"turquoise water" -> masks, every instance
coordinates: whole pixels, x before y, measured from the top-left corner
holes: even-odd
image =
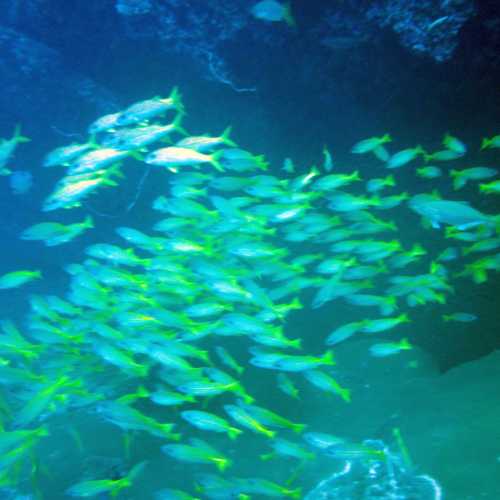
[[[424,84],[430,104],[418,104],[416,89],[397,90],[382,98],[367,93],[355,99],[335,88],[329,94],[321,82],[295,78],[307,69],[286,65],[258,92],[239,93],[205,80],[191,65],[173,56],[160,67],[153,57],[138,65],[145,52],[130,52],[131,77],[126,82],[103,64],[100,77],[122,93],[123,109],[137,101],[168,93],[177,84],[187,113],[182,123],[190,135],[217,135],[232,124],[231,138],[243,149],[266,158],[269,168],[240,171],[228,160],[222,173],[206,163],[196,168],[182,163],[177,174],[162,166],[147,167],[146,154],[170,143],[154,143],[137,158],[125,158],[115,187],[104,186],[83,199],[80,207],[43,212],[43,203],[70,167],[41,168],[46,153],[72,141],[31,124],[29,115],[22,118],[23,133],[32,139],[16,150],[15,162],[33,165],[34,188],[26,195],[16,196],[6,188],[2,202],[4,217],[2,274],[23,269],[41,270],[43,278],[2,292],[1,320],[12,320],[30,346],[21,351],[11,348],[3,322],[1,407],[3,440],[17,431],[43,428],[49,435],[21,439],[17,445],[4,445],[0,481],[4,498],[62,498],[90,496],[91,485],[85,482],[79,495],[75,486],[85,481],[108,480],[101,492],[93,482],[97,498],[110,498],[110,490],[143,460],[146,465],[116,498],[151,499],[164,488],[181,489],[196,498],[230,498],[305,497],[321,481],[352,466],[333,498],[367,499],[369,488],[386,484],[372,470],[392,464],[392,489],[379,498],[423,498],[478,499],[499,499],[500,402],[497,389],[500,366],[498,350],[498,248],[463,255],[471,244],[446,236],[446,226],[432,229],[404,202],[389,210],[381,210],[375,198],[367,209],[335,210],[327,205],[337,193],[314,190],[314,182],[330,174],[348,174],[358,169],[361,180],[341,189],[357,197],[367,196],[365,181],[393,174],[396,183],[378,196],[439,192],[441,199],[465,202],[492,218],[464,231],[479,241],[498,238],[498,194],[479,193],[477,180],[456,192],[448,171],[476,166],[498,167],[498,149],[480,150],[481,138],[498,133],[494,106],[476,112],[471,98],[449,105],[446,88],[432,88],[441,71],[430,69]],[[376,307],[354,306],[348,299],[352,292],[328,299],[320,308],[312,304],[328,278],[343,283],[344,270],[365,265],[380,266],[361,293],[387,298],[393,277],[430,275],[445,288],[412,304],[405,293],[396,297],[398,307],[388,317],[407,314],[410,320],[382,333],[359,332],[334,346],[324,345],[328,334],[345,323],[380,320],[384,317]],[[109,404],[144,387],[149,395],[160,386],[186,395],[180,375],[207,382],[215,366],[235,379],[216,396],[200,396],[178,407],[159,406],[145,395],[121,403],[160,423],[173,423],[182,443],[202,438],[217,450],[195,463],[175,459],[161,448],[178,442],[161,435],[150,419],[141,428]],[[468,153],[455,160],[438,164],[445,174],[437,179],[421,179],[414,171],[425,163],[423,157],[392,171],[372,154],[356,155],[349,151],[357,141],[389,132],[394,139],[385,145],[391,153],[420,144],[426,151],[437,151],[447,130],[466,144]],[[307,443],[300,434],[272,423],[260,422],[277,434],[272,438],[231,418],[223,406],[238,403],[242,395],[292,422],[306,425],[304,432],[323,432],[341,440],[326,452]],[[283,196],[252,196],[247,205],[233,212],[236,223],[223,230],[232,218],[213,202],[216,195],[230,201],[249,193],[217,191],[210,182],[231,174],[257,184],[259,175],[270,175],[279,185]],[[308,382],[302,371],[288,371],[281,366],[257,367],[252,361],[255,346],[277,355],[309,355],[311,366],[332,377],[351,396],[342,398],[337,388],[326,393]],[[168,193],[185,171],[210,175],[198,187],[207,191],[195,199],[213,213],[163,213],[150,207],[158,196],[167,197],[179,211],[183,200]],[[80,221],[91,214],[95,226],[66,244],[52,247],[18,237],[27,227],[47,220],[69,225]],[[207,351],[210,361],[184,356],[192,369],[178,369],[154,356],[164,339]],[[187,409],[211,412],[243,431],[237,439],[191,426],[180,414]],[[301,350],[270,347],[224,315],[245,314],[255,329],[266,323],[265,339],[279,332],[289,339],[301,339]],[[119,263],[111,257],[89,257],[89,247],[104,243],[132,249],[141,263]],[[304,241],[290,242],[292,229],[310,214],[332,217],[329,228],[310,231]],[[340,227],[354,231],[340,240],[358,240],[352,250],[334,253],[321,234]],[[205,320],[187,319],[186,308],[209,299],[228,309]],[[392,230],[370,234],[351,227],[356,218],[367,214],[394,225]],[[281,438],[301,446],[308,460],[283,455],[262,459]],[[372,239],[402,244],[390,253],[372,261],[360,249]],[[66,130],[85,142],[87,126],[102,114],[85,109]],[[412,348],[382,358],[369,354],[374,344],[396,343],[407,338]],[[214,263],[224,280],[237,288],[236,295],[220,293],[206,269]],[[188,228],[164,234],[152,228],[161,219],[188,219]],[[427,252],[399,269],[390,258],[410,251],[418,243]],[[329,276],[319,274],[315,266],[335,256],[347,267]],[[297,399],[278,390],[277,374],[286,372],[300,393]],[[126,241],[115,232],[118,227],[130,227],[158,240]],[[224,364],[214,350],[222,345],[245,370],[239,375]],[[55,295],[75,305],[77,312],[63,313],[44,301]],[[484,281],[465,271],[484,257],[491,259]],[[267,244],[264,256],[240,255],[237,247],[252,243]],[[431,264],[449,245],[458,249],[457,258],[432,269]],[[202,247],[183,254],[169,246],[177,236]],[[473,313],[473,322],[443,321],[442,314]],[[162,270],[156,260],[168,256],[181,266],[181,271]],[[435,481],[434,497],[414,480],[423,475]],[[301,209],[289,219],[276,219],[277,206]],[[297,277],[312,279],[280,296],[275,289],[292,284]],[[113,326],[121,336],[109,339],[96,331],[98,325]],[[268,318],[278,305],[289,305],[297,298],[302,306]],[[219,490],[208,489],[205,473],[226,481]],[[327,146],[334,159],[331,173],[324,168],[322,146]],[[296,184],[314,165],[321,172],[308,184]],[[215,467],[219,453],[232,464],[222,473]],[[296,258],[313,254],[307,266],[287,266]],[[270,493],[264,482],[250,484],[245,478],[274,481],[278,486]],[[122,272],[123,282],[105,282],[107,272]],[[282,171],[284,158],[292,158],[296,173]],[[66,266],[91,258],[95,262],[72,271]],[[319,365],[328,349],[333,350],[335,363]],[[172,326],[164,315],[173,311],[181,325]],[[169,124],[174,111],[150,121]],[[284,48],[273,55],[279,62],[290,58]],[[297,193],[306,193],[303,201],[293,201]],[[33,297],[46,305],[36,310]],[[7,123],[4,138],[16,124]],[[148,370],[139,377],[136,364]],[[113,132],[98,134],[98,143]],[[275,60],[264,60],[270,72]],[[229,323],[231,332],[217,330]]]

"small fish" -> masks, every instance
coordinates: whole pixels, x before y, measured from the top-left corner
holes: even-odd
[[[97,134],[101,132],[105,132],[113,129],[118,126],[118,121],[122,113],[118,112],[116,113],[108,114],[101,117],[94,121],[88,128],[89,134]]]
[[[221,346],[216,346],[215,351],[221,362],[227,366],[232,369],[239,375],[243,374],[244,369],[225,348]]]
[[[137,377],[146,377],[149,370],[149,366],[137,363],[127,351],[118,348],[113,345],[99,341],[94,344],[94,351],[105,361],[123,370],[123,372]]]
[[[154,500],[200,500],[200,497],[195,497],[181,490],[175,489],[166,488],[159,491],[154,494]]]
[[[86,230],[94,227],[93,220],[89,215],[82,222],[66,225],[53,222],[45,222],[34,225],[24,230],[20,237],[24,240],[30,240],[43,241],[46,246],[54,246],[66,243],[72,240],[81,234]]]
[[[36,442],[42,438],[50,435],[46,426],[39,426],[41,427],[27,430],[20,430],[8,431],[2,430],[0,433],[0,455],[3,456],[13,449],[17,448],[27,442],[32,441]]]
[[[299,391],[292,381],[287,375],[283,373],[279,373],[277,376],[277,384],[279,389],[284,393],[295,399],[300,399]]]
[[[224,168],[238,172],[246,172],[253,171],[257,169],[263,170],[267,170],[268,164],[263,155],[255,155],[245,150],[237,148],[222,149],[220,160]]]
[[[492,194],[499,194],[500,192],[500,180],[496,180],[489,183],[483,183],[479,185],[479,190],[481,193]]]
[[[441,224],[448,224],[456,227],[461,230],[468,229],[483,224],[491,224],[490,217],[471,207],[468,203],[462,202],[437,199],[434,196],[426,194],[420,194],[412,197],[409,203],[410,208],[428,220],[434,228],[439,228]]]
[[[192,165],[197,166],[204,163],[209,163],[215,167],[218,171],[225,171],[219,160],[223,154],[221,150],[211,154],[205,154],[186,147],[171,146],[171,147],[162,148],[154,151],[147,155],[144,161],[148,164],[156,166],[163,166],[168,168],[175,172],[177,171],[177,167],[183,165]]]
[[[475,321],[479,318],[476,315],[468,313],[460,312],[456,312],[458,313],[454,313],[447,315],[442,315],[442,318],[444,322],[454,321],[458,322],[462,322],[466,323]]]
[[[73,160],[77,158],[90,149],[98,146],[91,141],[83,144],[71,144],[67,146],[63,146],[55,149],[46,156],[43,163],[43,167],[63,166],[69,166]]]
[[[216,466],[219,471],[223,472],[227,467],[231,466],[231,460],[226,457],[205,441],[193,438],[188,442],[191,444],[169,444],[161,447],[162,452],[171,457],[182,462],[211,464]]]
[[[324,159],[323,164],[323,168],[326,172],[330,172],[333,168],[333,160],[330,152],[326,146],[325,144],[322,151]]]
[[[230,147],[237,147],[236,143],[229,138],[232,128],[233,127],[228,126],[221,135],[216,137],[202,136],[193,136],[187,137],[176,143],[177,147],[194,149],[199,152],[206,152],[218,146],[223,145]]]
[[[231,426],[226,420],[216,415],[204,411],[192,410],[187,410],[180,413],[183,419],[190,423],[194,426],[202,430],[206,430],[221,433],[226,433],[230,439],[234,439],[243,432],[239,429]]]
[[[457,259],[459,256],[459,250],[455,247],[449,247],[444,250],[436,257],[436,261],[448,262]]]
[[[444,137],[442,143],[446,148],[457,153],[458,154],[463,155],[467,152],[467,148],[464,143],[457,138],[447,133]]]
[[[196,401],[194,397],[190,395],[186,395],[158,388],[158,389],[150,394],[150,399],[156,404],[162,406],[179,406],[186,403],[193,403]]]
[[[112,498],[116,497],[123,489],[131,487],[136,478],[144,469],[147,463],[146,460],[137,464],[131,469],[127,475],[119,479],[88,480],[75,484],[66,490],[66,494],[73,497],[80,497],[85,498],[103,494],[109,493]]]
[[[332,351],[328,351],[320,357],[302,355],[304,356],[296,356],[279,353],[271,353],[267,354],[261,353],[256,355],[250,359],[250,363],[258,367],[277,370],[281,370],[287,372],[295,372],[304,371],[323,365],[335,365]]]
[[[254,5],[250,10],[253,16],[258,19],[269,22],[277,22],[284,21],[290,26],[295,26],[295,21],[292,15],[289,2],[284,4],[276,0],[262,0]]]
[[[313,183],[312,187],[316,190],[323,191],[332,191],[336,190],[341,187],[349,184],[356,181],[362,180],[357,170],[349,174],[331,174],[323,176]]]
[[[390,135],[386,133],[382,136],[378,137],[374,137],[360,141],[351,148],[351,152],[355,154],[362,154],[374,151],[378,147],[386,143],[391,142],[392,139]]]
[[[64,178],[57,184],[55,189],[52,193],[44,202],[42,211],[50,211],[62,208],[68,209],[81,206],[81,200],[82,200],[101,186],[115,186],[118,184],[110,178],[114,174],[118,172],[118,166],[111,167],[106,170],[97,171],[87,175],[71,175]]]
[[[261,459],[266,460],[273,458],[278,455],[278,456],[282,456],[295,458],[303,461],[314,460],[317,456],[313,453],[309,452],[297,443],[281,438],[277,438],[268,442],[275,452],[261,455]]]
[[[395,187],[395,181],[393,175],[390,175],[384,178],[377,178],[371,179],[367,182],[366,187],[367,191],[371,193],[378,192],[387,187]]]
[[[16,288],[36,279],[39,279],[43,276],[39,270],[34,271],[24,270],[7,273],[0,277],[0,289],[7,289]]]
[[[239,400],[238,405],[254,418],[264,425],[276,428],[285,428],[299,434],[303,432],[306,427],[305,424],[296,423],[266,408],[258,406],[254,404],[249,404]]]
[[[139,399],[145,398],[149,398],[151,394],[145,387],[139,386],[135,392],[123,395],[119,397],[116,401],[117,403],[122,404],[129,405],[135,403]]]
[[[396,195],[389,196],[381,198],[379,198],[379,202],[377,205],[377,209],[385,210],[395,208],[403,202],[409,199],[408,193],[404,192],[403,193]]]
[[[165,98],[157,97],[138,102],[133,104],[119,114],[116,120],[116,125],[121,126],[131,125],[143,122],[164,114],[169,110],[174,110],[183,113],[183,107],[180,94],[177,87],[174,87],[169,96]]]
[[[108,400],[101,403],[97,406],[97,411],[103,418],[124,430],[138,430],[146,432],[154,436],[166,439],[177,441],[181,438],[181,434],[171,433],[175,424],[169,423],[161,423],[126,404]]]
[[[386,316],[393,313],[398,307],[396,301],[396,297],[391,295],[383,296],[372,295],[366,294],[355,294],[344,297],[347,302],[356,306],[369,306],[378,307],[382,315]],[[363,323],[362,322],[358,322],[356,323]],[[362,326],[361,324],[358,326]]]
[[[399,168],[414,160],[419,155],[425,155],[425,152],[422,147],[419,145],[414,148],[410,148],[402,150],[392,155],[386,164],[387,168],[393,169],[395,168]]]
[[[424,153],[424,158],[426,162],[433,161],[451,161],[459,158],[463,156],[462,154],[450,149],[446,149],[444,150],[440,150],[430,154]]]
[[[400,324],[410,322],[409,316],[405,313],[395,317],[385,318],[381,319],[369,320],[364,320],[361,331],[365,333],[377,333],[381,332],[386,331],[395,327]]]
[[[353,195],[349,193],[341,193],[330,196],[329,201],[328,208],[335,211],[344,212],[363,210],[370,207],[378,207],[380,204],[380,199],[376,196],[370,197]]]
[[[392,343],[380,343],[372,345],[369,350],[371,355],[377,357],[385,357],[393,355],[398,353],[404,350],[409,350],[414,347],[409,343],[408,339],[404,338],[400,342]]]
[[[350,390],[341,386],[334,378],[323,372],[316,370],[310,370],[303,373],[305,378],[313,385],[322,390],[340,396],[345,402],[350,402],[351,400]]]
[[[295,166],[292,159],[290,158],[285,158],[283,162],[282,170],[286,172],[287,173],[294,173],[295,171]]]
[[[263,425],[256,419],[251,416],[246,410],[238,406],[234,405],[224,405],[224,409],[229,416],[236,422],[245,427],[256,433],[265,435],[267,437],[272,438],[275,436],[275,432],[267,428]]]
[[[301,489],[297,488],[292,490],[288,488],[275,483],[266,479],[260,478],[247,478],[243,479],[238,479],[238,485],[242,492],[254,495],[261,495],[267,497],[276,497],[278,498],[289,497],[293,499],[297,499],[301,498]],[[223,498],[230,498],[229,495]]]
[[[136,152],[120,150],[113,148],[99,148],[97,149],[93,149],[78,157],[74,163],[72,163],[68,171],[69,175],[78,175],[82,174],[93,173],[101,169],[104,169],[118,163],[127,157],[132,155],[137,156]]]
[[[439,167],[433,166],[425,166],[416,169],[417,176],[428,179],[432,179],[437,178],[442,176],[442,171]]]
[[[364,320],[360,321],[347,323],[337,328],[332,332],[328,336],[325,341],[326,345],[335,345],[351,337],[356,333],[360,331],[364,324]],[[364,297],[362,296],[353,295],[352,297]]]
[[[469,180],[481,180],[488,179],[494,177],[499,174],[497,169],[485,167],[473,167],[468,169],[460,170],[456,170],[452,169],[450,172],[450,176],[452,177],[453,181],[453,186],[455,190],[462,189],[460,188],[464,187]]]
[[[483,252],[487,251],[496,250],[500,248],[500,237],[496,237],[494,238],[490,238],[482,239],[474,243],[470,246],[463,249],[463,256],[471,254],[469,253]]]
[[[356,460],[370,461],[375,460],[384,462],[387,456],[385,451],[368,445],[368,440],[360,444],[344,441],[329,447],[324,450],[326,455],[333,458],[349,461]]]
[[[0,175],[10,175],[10,170],[6,166],[7,162],[9,161],[13,154],[18,144],[24,143],[30,141],[30,139],[21,135],[20,132],[20,125],[16,125],[12,138],[8,139],[0,139]]]
[[[482,141],[481,145],[480,150],[482,150],[490,148],[500,148],[500,135],[497,135],[490,138],[483,138]]]
[[[344,443],[344,439],[328,434],[324,433],[314,432],[307,432],[303,434],[303,439],[310,445],[321,450],[325,450],[331,447]]]
[[[35,393],[17,413],[14,421],[14,425],[21,428],[27,426],[37,420],[56,399],[58,392],[65,388],[72,387],[79,387],[82,383],[80,379],[72,380],[66,376],[60,376],[57,380],[50,382],[38,387]]]

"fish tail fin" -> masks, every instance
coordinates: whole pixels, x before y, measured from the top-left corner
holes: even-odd
[[[296,499],[300,499],[301,497],[301,488],[297,488],[293,490],[287,490],[283,492],[285,495],[291,498]]]
[[[181,100],[182,97],[177,86],[175,86],[172,90],[169,96],[175,109],[177,109],[179,112],[184,113],[184,106]]]
[[[232,126],[228,126],[223,132],[221,135],[222,142],[226,145],[232,147],[237,147],[237,144],[232,140],[229,137],[232,130]]]
[[[182,436],[182,434],[178,433],[169,433],[167,438],[173,441],[179,442],[181,440]]]
[[[480,193],[484,193],[488,194],[490,191],[489,185],[486,183],[482,183],[480,184],[479,185],[479,191]]]
[[[31,139],[27,137],[21,135],[21,125],[19,124],[17,124],[14,131],[13,139],[14,139],[16,143],[20,143],[29,142],[31,141]]]
[[[223,150],[221,150],[214,152],[210,157],[210,162],[218,171],[222,172],[225,170],[219,161],[223,154]]]
[[[307,424],[294,424],[291,426],[291,430],[296,433],[299,434],[301,434],[307,426],[305,425]]]
[[[291,11],[291,7],[290,2],[286,2],[283,7],[284,9],[283,14],[283,18],[287,25],[291,27],[295,27],[296,26],[296,22],[293,15]]]
[[[483,138],[481,144],[480,150],[483,150],[487,148],[491,145],[492,141],[491,140],[487,138]]]
[[[337,363],[335,363],[333,351],[329,350],[320,358],[323,364],[330,365],[334,365]]]
[[[268,166],[269,166],[266,160],[265,159],[264,155],[257,155],[259,156],[255,156],[254,160],[255,158],[257,168],[261,169],[262,170],[267,170]]]
[[[102,185],[105,185],[114,187],[118,185],[115,181],[107,177],[104,178],[100,181]]]
[[[351,402],[351,393],[349,389],[345,388],[341,388],[339,392],[340,397],[345,401],[349,403]]]
[[[404,350],[409,350],[413,348],[412,344],[409,342],[408,338],[403,338],[400,342],[400,348]]]
[[[362,180],[358,170],[355,170],[352,174],[352,179],[350,180],[356,181],[360,181]]]
[[[431,160],[432,160],[433,156],[434,155],[426,153],[422,156],[424,156],[424,160],[426,164],[427,163]]]
[[[184,116],[184,113],[180,112],[179,112],[175,118],[172,125],[173,125],[174,130],[181,134],[185,136],[189,135],[187,131],[181,126],[181,122]]]
[[[146,461],[142,461],[134,466],[130,471],[126,477],[130,482],[134,481],[137,476],[143,471],[147,463]]]
[[[404,313],[400,315],[400,320],[402,323],[406,323],[411,322],[411,320],[408,315],[407,313]]]
[[[461,177],[460,175],[460,171],[453,169],[451,169],[449,173],[450,176],[453,180],[453,186],[454,190],[458,190],[462,185],[463,187],[463,182]]]
[[[268,437],[271,438],[271,439],[275,437],[276,433],[277,432],[273,431],[266,429],[267,430],[263,433]]]
[[[137,150],[132,150],[127,153],[130,155],[130,156],[138,161],[144,161],[144,156]]]
[[[149,397],[150,393],[145,387],[141,385],[138,389],[137,392],[137,397],[142,398]]]
[[[227,432],[229,438],[232,440],[236,439],[243,431],[239,429],[234,427],[230,427]]]
[[[231,462],[229,459],[217,457],[217,459],[214,459],[214,461],[216,466],[220,472],[224,472],[227,467],[231,466]]]
[[[101,146],[97,143],[96,138],[96,133],[94,132],[92,133],[91,133],[88,141],[87,142],[91,149],[99,149]]]
[[[425,155],[427,155],[426,151],[424,150],[420,144],[416,146],[415,149],[416,154],[420,154],[424,156],[425,159]]]
[[[82,226],[84,228],[89,228],[89,229],[94,227],[93,220],[93,218],[89,215],[87,215],[84,220]]]

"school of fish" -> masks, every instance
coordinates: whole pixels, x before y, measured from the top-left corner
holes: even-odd
[[[0,487],[14,487],[34,473],[33,461],[51,430],[51,417],[76,412],[95,416],[120,430],[126,441],[140,441],[142,434],[154,439],[168,469],[176,462],[185,465],[182,474],[190,479],[191,491],[179,490],[168,482],[153,495],[155,499],[302,497],[300,471],[326,452],[337,460],[381,460],[381,451],[347,439],[335,429],[315,429],[272,407],[273,399],[294,409],[305,403],[307,391],[322,391],[327,405],[348,405],[355,396],[342,380],[342,366],[336,366],[335,347],[359,337],[374,339],[366,355],[382,358],[411,350],[408,324],[417,317],[419,308],[429,304],[442,307],[442,322],[472,322],[480,319],[471,311],[450,310],[446,303],[457,280],[469,279],[479,285],[500,269],[500,215],[484,213],[463,201],[444,199],[433,189],[432,180],[446,175],[447,165],[468,155],[467,146],[447,133],[441,150],[427,153],[420,145],[391,153],[389,133],[359,141],[352,148],[353,165],[366,155],[390,171],[384,176],[365,178],[360,168],[340,172],[325,146],[321,165],[296,174],[292,159],[285,159],[282,175],[272,174],[266,159],[236,146],[229,127],[219,136],[192,136],[180,125],[185,112],[177,87],[167,96],[136,102],[119,113],[103,116],[89,126],[89,142],[60,147],[47,155],[42,166],[62,169],[63,175],[41,209],[67,218],[69,208],[84,211],[88,197],[106,187],[117,187],[132,162],[168,178],[168,190],[150,203],[158,218],[152,228],[118,226],[109,241],[86,246],[80,263],[64,264],[71,281],[66,295],[29,295],[30,312],[22,326],[5,317],[0,322],[1,429],[0,434]],[[353,320],[340,325],[333,315],[329,334],[313,342],[323,348],[310,353],[303,347],[310,339],[287,335],[290,313],[305,308],[311,318],[316,308],[334,307],[337,300],[353,306]],[[114,498],[129,488],[139,486],[149,464],[137,446],[129,457],[129,471],[121,477],[84,478],[65,489],[67,496],[85,498],[106,494]],[[96,221],[86,213],[71,225],[46,219],[22,231],[20,238],[53,246],[62,245],[93,229]],[[490,165],[448,169],[455,190],[476,183],[479,196],[500,194],[498,171]],[[438,231],[444,242],[442,251],[435,255],[420,241],[401,241],[393,215],[405,211],[405,223],[417,227],[421,218],[427,231]],[[43,278],[43,269],[19,269],[0,276],[0,293]],[[429,192],[398,192],[398,169],[413,169],[416,177],[429,180]],[[255,477],[254,468],[264,461],[288,460],[290,474],[279,481],[272,474]],[[0,142],[0,173],[8,174],[8,162],[17,144],[26,141],[17,129],[12,139]],[[500,135],[482,140],[481,150],[500,148]],[[314,327],[303,335],[315,336]]]

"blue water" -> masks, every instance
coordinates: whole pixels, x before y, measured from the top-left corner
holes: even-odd
[[[152,0],[91,2],[69,8],[67,2],[32,0],[14,3],[0,14],[0,80],[2,84],[0,137],[8,139],[17,123],[32,141],[20,145],[9,162],[11,170],[29,170],[34,180],[28,193],[14,194],[6,177],[0,177],[1,249],[0,275],[20,269],[41,269],[44,278],[12,290],[1,290],[0,320],[12,319],[30,341],[37,342],[30,331],[30,300],[33,295],[68,297],[72,279],[65,267],[85,260],[85,249],[98,242],[126,246],[114,230],[122,225],[152,234],[151,226],[166,215],[151,210],[153,199],[167,194],[173,173],[155,167],[145,176],[145,163],[127,158],[117,187],[100,189],[76,209],[42,212],[42,204],[63,174],[66,167],[42,168],[43,156],[58,146],[87,140],[89,124],[104,114],[120,111],[137,101],[167,94],[178,85],[187,112],[182,124],[191,135],[217,135],[232,124],[232,137],[242,149],[264,156],[271,167],[263,173],[290,180],[323,163],[322,149],[326,144],[334,159],[333,173],[359,172],[363,180],[392,174],[372,155],[355,156],[349,152],[356,141],[388,132],[392,135],[391,152],[418,145],[429,151],[439,150],[444,133],[451,132],[467,145],[467,155],[453,162],[440,164],[446,175],[429,181],[414,174],[422,159],[394,172],[397,184],[390,194],[438,191],[443,198],[467,202],[485,214],[499,214],[499,197],[479,193],[476,180],[457,193],[446,171],[479,166],[499,167],[499,149],[479,150],[481,139],[499,134],[498,14],[488,2],[478,2],[474,8],[466,2],[444,8],[427,1],[420,16],[411,1],[406,10],[397,2],[342,2],[332,7],[320,2],[292,6],[296,27],[253,19],[245,2],[185,2]],[[199,344],[222,370],[212,349],[221,344],[246,368],[240,380],[259,405],[307,426],[309,431],[329,433],[356,444],[377,439],[387,447],[394,489],[377,498],[435,498],[439,489],[448,500],[500,499],[499,397],[498,268],[488,271],[488,281],[478,284],[457,274],[470,259],[460,256],[457,263],[444,263],[454,290],[446,295],[446,304],[430,303],[411,309],[402,300],[398,314],[407,311],[413,321],[376,338],[377,343],[409,339],[414,350],[379,360],[368,355],[373,340],[357,336],[333,348],[337,364],[326,371],[351,392],[351,403],[314,388],[301,377],[291,374],[302,396],[297,401],[276,390],[276,371],[257,369],[249,363],[249,340],[238,336],[202,339]],[[145,470],[117,498],[149,499],[164,488],[179,488],[198,498],[211,498],[200,487],[200,474],[219,474],[213,465],[178,462],[159,451],[165,441],[140,430],[129,433],[103,419],[97,403],[79,404],[81,395],[70,394],[66,401],[56,399],[25,428],[47,427],[49,434],[12,466],[0,464],[1,498],[70,499],[66,489],[84,480],[123,478],[136,463],[147,460]],[[264,478],[300,491],[301,499],[318,484],[353,463],[346,487],[338,478],[330,498],[364,499],[387,479],[385,473],[369,475],[378,462],[355,458],[334,458],[314,449],[317,458],[302,465],[297,459],[281,456],[265,462],[259,456],[272,451],[266,438],[246,430],[234,443],[221,434],[198,431],[180,418],[179,411],[138,400],[133,406],[160,422],[175,422],[184,442],[193,437],[203,438],[234,461],[223,478]],[[84,346],[48,345],[40,361],[30,362],[2,351],[10,367],[36,372],[52,382],[81,356],[70,374],[91,391],[110,400],[135,391],[141,383],[151,392],[160,381],[153,368],[148,378],[123,380],[123,373],[93,353],[93,335],[84,330]],[[302,340],[303,354],[322,355],[327,334],[344,323],[379,317],[374,309],[358,308],[338,299],[318,309],[310,307],[317,289],[309,288],[297,294],[304,308],[288,313],[282,327],[287,337]],[[419,242],[428,252],[416,265],[378,275],[373,293],[384,294],[386,281],[395,274],[426,274],[431,261],[448,246],[464,244],[445,238],[444,229],[424,229],[418,216],[405,205],[375,215],[394,221],[398,230],[373,237],[400,241],[406,251]],[[54,247],[19,239],[23,229],[43,221],[78,223],[91,213],[96,227],[66,244]],[[5,376],[0,389],[2,429],[14,432],[16,415],[44,385],[11,383]],[[275,243],[296,255],[325,252],[325,248],[311,240],[298,244],[285,241],[280,225]],[[236,400],[230,393],[191,406],[228,418],[221,407]],[[461,311],[474,313],[479,319],[471,323],[443,322],[440,315]],[[424,38],[422,15],[432,21],[447,16],[433,39]],[[434,495],[416,485],[414,477],[426,474],[437,483]],[[377,18],[388,10],[403,24],[386,25]],[[404,460],[403,444],[394,439],[394,429],[400,429],[412,463]],[[296,174],[282,171],[284,158],[294,159]],[[356,195],[365,194],[364,181],[345,189]],[[291,432],[279,431],[279,435],[307,446]],[[96,319],[86,308],[81,317]],[[250,498],[267,498],[259,493],[249,493]],[[499,255],[495,250],[473,256]],[[238,498],[228,492],[216,498]],[[346,34],[338,26],[352,26]]]

